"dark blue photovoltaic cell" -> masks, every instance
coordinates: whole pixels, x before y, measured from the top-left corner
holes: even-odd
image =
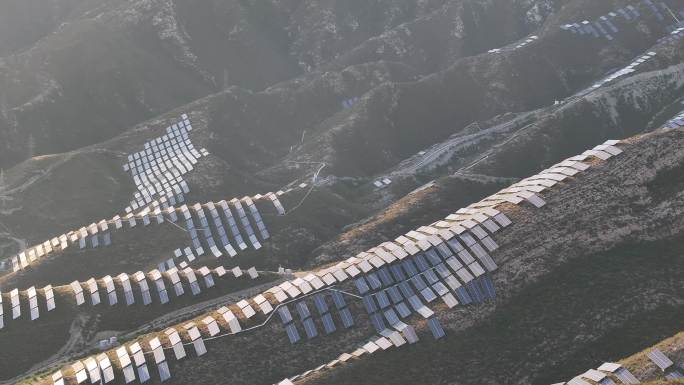
[[[627,384],[639,384],[640,382],[633,374],[626,369],[624,368],[620,368],[614,373],[615,375],[622,383]]]
[[[388,297],[386,293],[383,291],[384,292],[379,292],[375,294],[376,300],[378,303],[381,309],[384,309],[390,306],[390,302]]]
[[[457,296],[460,303],[464,305],[467,305],[473,302],[473,300],[466,289],[465,288],[461,286],[456,291],[456,296]]]
[[[427,280],[427,282],[431,285],[439,281],[439,279],[435,273],[431,270],[428,270],[423,273],[423,277]]]
[[[318,334],[317,330],[313,321],[311,318],[310,318],[303,321],[304,328],[308,339],[316,338],[315,337],[319,335]]]
[[[417,275],[413,277],[412,276],[411,281],[416,289],[419,291],[423,290],[427,285],[423,279],[420,275]]]
[[[445,336],[445,333],[440,323],[436,317],[435,317],[428,319],[428,325],[435,339],[439,339]]]
[[[679,371],[675,370],[674,370],[667,374],[666,373],[666,378],[668,379],[672,379],[683,378],[684,376]]]
[[[384,312],[384,315],[390,325],[394,326],[397,325],[401,322],[399,318],[394,310],[390,308]]]
[[[405,318],[411,315],[411,311],[407,305],[403,302],[396,305],[395,308],[397,312],[401,318]]]
[[[407,299],[412,308],[416,311],[422,307],[424,306],[420,300],[417,296],[413,296]]]
[[[399,290],[396,286],[394,286],[387,289],[387,292],[393,303],[398,303],[402,301],[403,299]]]
[[[371,295],[367,295],[362,298],[362,301],[366,310],[369,314],[376,312],[378,310],[373,299]]]
[[[414,259],[418,268],[420,272],[430,269],[430,266],[425,258],[423,254],[419,254],[414,257]]]
[[[364,277],[362,276],[361,276],[355,279],[355,284],[360,295],[363,295],[369,291],[370,291],[370,289]]]
[[[394,282],[394,281],[387,267],[382,267],[378,272],[378,276],[379,276],[382,282],[383,286],[387,287],[391,286]]]
[[[375,273],[369,273],[366,278],[370,286],[373,290],[377,290],[382,287],[382,283],[378,277]]]
[[[342,321],[344,328],[349,328],[353,326],[354,326],[354,321],[351,314],[350,310],[348,308],[344,308],[339,311],[340,317]]]
[[[483,291],[487,297],[487,298],[492,299],[496,298],[496,294],[494,285],[489,276],[483,276],[480,281],[483,289]]]
[[[320,315],[321,314],[322,315],[328,312],[329,310],[327,303],[326,303],[324,295],[320,294],[316,294],[314,297],[314,302],[317,309]]]
[[[398,264],[395,264],[389,267],[395,280],[399,282],[404,281],[408,278],[407,277],[404,273],[402,269]]]
[[[449,247],[444,243],[441,243],[436,247],[439,252],[443,258],[447,258],[453,255],[453,253]],[[433,250],[429,250],[427,254],[428,254],[428,258],[433,262],[433,264],[436,262],[434,258],[436,256],[439,260],[439,256],[435,255],[430,255],[429,251]]]
[[[425,287],[422,291],[421,289],[421,294],[425,300],[429,303],[435,300],[437,297],[433,290],[431,288],[427,287]]]
[[[479,288],[475,283],[474,281],[471,281],[466,284],[469,294],[470,294],[473,301],[474,302],[478,304],[483,302],[483,296]]]
[[[445,278],[451,275],[451,273],[446,266],[442,263],[435,266],[435,271],[443,278]]]
[[[372,324],[376,330],[376,331],[380,332],[386,329],[382,315],[379,313],[374,313],[370,315],[370,319]]]
[[[455,292],[460,288],[462,287],[459,281],[452,275],[448,275],[448,276],[444,278],[444,282],[449,286],[451,290]]]
[[[332,295],[333,301],[337,309],[341,309],[347,306],[346,301],[345,301],[343,296],[340,292],[336,291],[332,291]]]
[[[292,321],[293,319],[290,312],[289,308],[285,305],[284,305],[280,307],[279,306],[278,311],[279,315],[283,324],[286,324]]]
[[[323,315],[323,317],[321,318],[324,328],[326,334],[330,334],[336,331],[336,328],[332,317],[330,313]]]
[[[452,238],[451,240],[447,241],[447,243],[453,252],[457,253],[463,250],[464,248],[457,240],[456,238]]]
[[[404,259],[402,263],[402,266],[407,275],[411,277],[417,274],[418,272],[415,265],[414,264],[410,259]]]
[[[308,307],[305,302],[301,301],[294,306],[296,307],[301,319],[303,320],[307,318],[311,317],[311,314]]]
[[[432,285],[433,290],[440,296],[443,296],[449,293],[449,289],[441,282],[437,282]]]
[[[412,296],[416,294],[415,293],[408,283],[409,282],[404,281],[399,284],[399,287],[403,296],[407,298]]]
[[[290,324],[286,326],[285,325],[286,332],[288,337],[291,344],[294,344],[300,340],[301,338],[297,330],[294,325],[295,324]]]

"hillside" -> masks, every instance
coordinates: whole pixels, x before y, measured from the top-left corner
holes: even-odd
[[[681,332],[684,213],[684,6],[675,1],[505,0],[251,1],[216,0],[189,3],[170,0],[99,1],[57,0],[49,3],[10,0],[0,5],[0,345],[0,384],[59,384],[58,372],[67,384],[98,382],[112,364],[113,383],[127,383],[117,350],[123,347],[133,357],[139,341],[152,378],[147,383],[161,382],[165,361],[171,377],[164,383],[315,384],[548,384],[568,380],[605,362],[619,362],[644,383],[665,380],[638,352]],[[679,366],[678,336],[659,345]],[[175,359],[171,329],[178,331],[188,357]],[[79,365],[96,366],[85,381]],[[198,338],[205,342],[208,353],[195,352]],[[388,308],[402,315],[396,322]]]

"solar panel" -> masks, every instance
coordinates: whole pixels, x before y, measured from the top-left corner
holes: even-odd
[[[247,273],[251,279],[256,279],[260,276],[259,275],[255,267],[252,267],[247,270]]]
[[[248,301],[244,300],[237,302],[237,305],[241,310],[244,316],[248,319],[256,315],[256,313],[249,303]]]
[[[331,296],[332,294],[333,301],[337,309],[340,310],[347,306],[346,302],[343,296],[340,292],[336,291],[332,291]]]
[[[410,309],[405,303],[401,302],[401,303],[396,304],[394,308],[398,314],[400,318],[405,319],[403,318],[409,317],[412,313]]]
[[[135,342],[128,347],[134,363],[136,367],[138,374],[139,380],[141,383],[149,380],[150,376],[142,349],[139,343]]]
[[[243,250],[247,248],[247,246],[243,239],[236,222],[231,212],[230,208],[228,204],[225,200],[223,200],[217,203],[221,206],[224,217],[239,248]]]
[[[493,299],[497,296],[496,295],[495,289],[490,277],[488,276],[482,276],[479,280],[479,282],[483,290],[484,297],[488,299]]]
[[[329,310],[328,306],[325,300],[325,296],[321,294],[317,294],[315,295],[314,296],[314,303],[320,315],[322,315],[328,312]]]
[[[666,378],[669,379],[673,379],[684,378],[684,375],[678,371],[677,370],[673,370],[666,374]]]
[[[221,307],[216,311],[223,316],[225,322],[228,324],[230,331],[234,334],[240,332],[242,329],[240,324],[236,316],[226,307]]]
[[[116,354],[123,372],[124,376],[125,383],[127,384],[135,380],[135,376],[131,362],[130,358],[126,349],[127,348],[123,346],[115,350]]]
[[[627,384],[639,384],[640,382],[630,371],[625,368],[619,368],[621,369],[617,369],[614,373],[615,375],[622,383]]]
[[[380,337],[374,341],[376,345],[382,349],[382,350],[386,350],[393,346],[393,345],[388,339],[384,337]]]
[[[197,280],[197,278],[193,269],[189,267],[186,268],[181,271],[188,282],[191,288],[191,293],[194,295],[198,295],[201,291],[201,289]]]
[[[63,376],[61,372],[62,371],[57,371],[51,376],[53,384],[54,385],[63,385],[65,384]]]
[[[471,298],[472,298],[473,302],[478,303],[478,304],[484,302],[484,296],[479,287],[475,282],[476,281],[471,281],[466,284],[466,287]]]
[[[670,368],[675,364],[658,349],[653,349],[647,353],[647,357],[654,363],[663,371],[665,371]]]
[[[87,373],[85,368],[82,362],[81,361],[77,361],[77,362],[71,365],[73,371],[74,371],[77,383],[80,384],[87,380]]]
[[[250,197],[245,197],[241,199],[246,203],[251,214],[256,224],[261,236],[263,240],[269,239],[270,235],[257,208],[253,202]]]
[[[285,326],[286,333],[291,344],[294,344],[298,342],[301,338],[298,331],[297,330],[293,323],[289,324]]]
[[[414,295],[408,298],[408,301],[412,308],[422,316],[427,319],[431,317],[431,316],[435,313],[422,303],[418,297]]]
[[[415,293],[408,283],[409,282],[404,281],[399,283],[399,288],[400,290],[402,295],[407,298],[415,295]]]
[[[581,375],[581,377],[603,384],[604,379],[605,380],[609,380],[611,384],[615,384],[606,376],[606,374],[599,371],[592,369],[590,369]],[[608,383],[604,384],[608,385]]]
[[[325,313],[321,318],[324,328],[326,334],[330,334],[336,331],[336,328],[332,317],[330,313]]]
[[[590,383],[584,380],[579,377],[576,377],[568,381],[568,385],[591,385]]]
[[[428,324],[429,328],[433,335],[434,339],[439,339],[445,336],[445,333],[439,321],[436,317],[435,317],[428,319]]]
[[[375,273],[369,273],[366,277],[368,283],[373,290],[376,290],[382,287],[382,283],[378,277]]]
[[[433,290],[429,287],[425,287],[424,289],[420,291],[421,296],[429,303],[433,302],[437,297],[437,296]]]
[[[184,329],[186,330],[195,350],[197,356],[202,356],[207,352],[206,347],[200,333],[195,324],[191,322],[191,323],[184,325]]]
[[[187,356],[181,339],[178,331],[172,328],[167,329],[163,332],[166,336],[177,360],[179,360]]]
[[[146,278],[145,274],[139,271],[132,275],[139,286],[141,291],[141,295],[143,299],[143,303],[145,306],[150,304],[152,302],[149,287]]]
[[[289,308],[285,305],[282,306],[278,308],[278,313],[280,317],[283,324],[287,324],[293,321],[293,319]]]
[[[239,200],[233,198],[230,202],[236,210],[238,214],[239,219],[243,227],[246,231],[248,235],[248,238],[255,249],[260,249],[261,245],[257,239],[254,230],[251,225],[247,217],[243,207]]]
[[[318,334],[317,330],[313,321],[313,319],[309,318],[303,321],[303,323],[304,328],[308,339],[310,339],[314,338],[318,336]]]
[[[354,321],[350,311],[348,308],[344,308],[339,310],[339,314],[343,324],[344,328],[349,328],[353,326],[354,326]]]
[[[382,292],[375,293],[375,297],[381,309],[384,309],[390,306],[390,301],[386,293],[384,291]]]
[[[370,354],[378,350],[379,348],[376,344],[370,341],[369,342],[365,344],[355,351],[351,354],[359,358],[362,355],[367,353]]]

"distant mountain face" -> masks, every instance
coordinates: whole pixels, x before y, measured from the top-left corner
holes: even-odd
[[[233,86],[255,91],[305,74],[380,61],[398,62],[411,67],[415,73],[425,75],[448,67],[461,57],[478,53],[521,37],[540,25],[556,6],[551,1],[456,1],[434,0],[417,2],[405,0],[357,1],[233,1],[217,0],[198,2],[155,0],[86,2],[74,0],[62,0],[49,2],[11,0],[0,4],[0,140],[1,145],[0,166],[4,168],[35,155],[67,151],[109,139],[132,125],[199,98]],[[360,96],[359,90],[349,96]]]

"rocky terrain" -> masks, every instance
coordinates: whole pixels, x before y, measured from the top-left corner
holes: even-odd
[[[514,223],[492,236],[500,248],[490,253],[500,269],[492,273],[497,299],[475,306],[431,305],[447,336],[435,341],[424,320],[416,316],[405,322],[417,328],[420,342],[368,355],[298,379],[294,383],[548,384],[567,380],[606,361],[620,361],[643,381],[663,379],[650,367],[629,356],[681,331],[683,250],[684,130],[663,127],[684,109],[684,31],[671,36],[684,18],[684,6],[675,1],[656,2],[665,16],[662,21],[643,1],[541,0],[212,1],[182,2],[171,0],[98,1],[56,0],[49,3],[10,0],[0,5],[0,287],[6,327],[0,330],[0,357],[0,383],[50,383],[52,373],[99,351],[98,341],[116,335],[121,344],[147,340],[168,327],[213,314],[223,304],[240,313],[235,304],[284,281],[318,271],[447,216],[540,171],[611,139],[625,139],[618,147],[625,152],[608,160],[591,158],[591,168],[539,194],[547,203],[539,209],[527,203],[499,207]],[[282,191],[283,216],[268,199],[254,201],[271,236],[231,258],[205,255],[191,262],[190,267],[255,267],[261,274],[257,280],[221,280],[200,294],[149,306],[76,306],[69,283],[155,269],[192,241],[182,222],[167,222],[114,231],[111,247],[71,247],[38,259],[25,269],[12,271],[12,257],[32,246],[116,215],[123,217],[137,187],[124,167],[128,156],[178,122],[185,113],[192,124],[191,143],[209,152],[184,177],[191,189],[184,199],[189,205]],[[248,328],[264,322],[266,326],[207,342],[208,355],[170,362],[171,383],[279,383],[353,351],[376,334],[360,301],[348,298],[357,326],[290,345],[278,315],[257,314],[256,319],[239,319]],[[57,308],[35,321],[11,320],[10,291],[48,286],[55,287]],[[631,4],[641,12],[632,20],[610,16],[619,30],[608,38],[570,32],[564,26],[609,15]],[[624,68],[635,69],[608,81],[601,81]],[[347,282],[339,288],[354,294],[357,288]],[[160,379],[151,363],[152,383]],[[107,350],[119,374],[114,352]]]

